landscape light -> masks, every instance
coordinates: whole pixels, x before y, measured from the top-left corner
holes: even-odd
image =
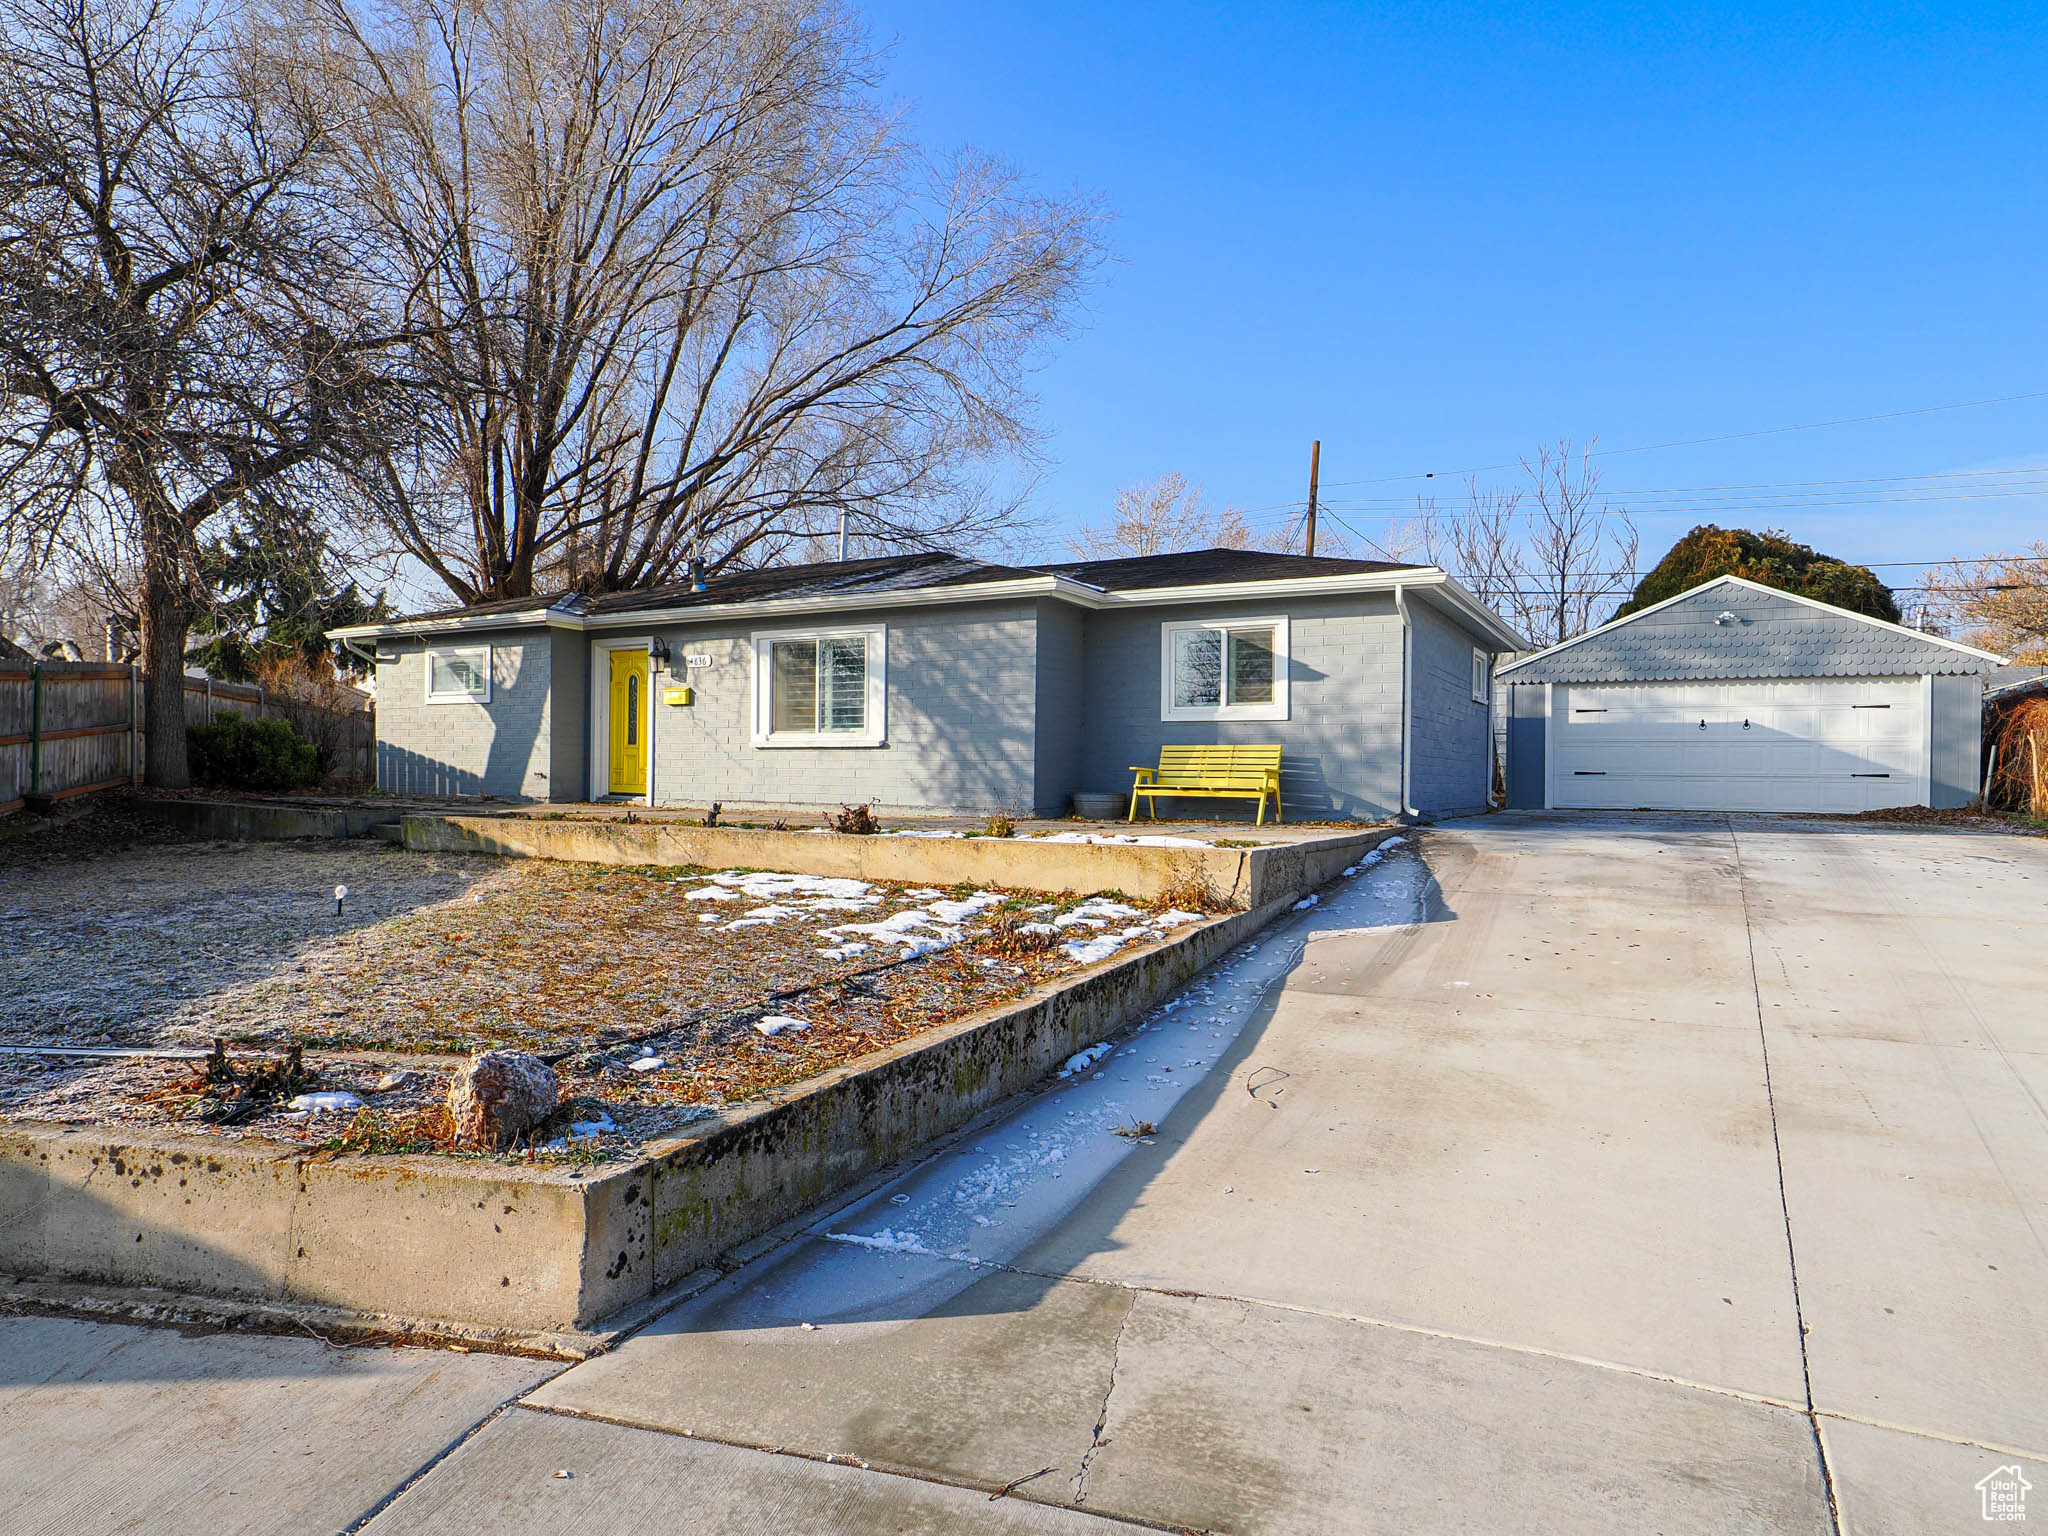
[[[344,903],[348,893],[348,887],[344,884],[338,884],[334,887],[335,915],[340,918],[344,912]]]

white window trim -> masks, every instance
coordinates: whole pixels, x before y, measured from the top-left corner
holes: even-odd
[[[659,697],[661,669],[651,661],[652,637],[637,638],[593,641],[590,650],[589,708],[591,721],[591,751],[586,798],[593,801],[655,805],[658,722],[661,712],[656,706]],[[640,795],[615,795],[609,790],[610,774],[610,654],[616,651],[650,652],[647,698],[643,716],[646,732],[646,792]]]
[[[807,627],[755,632],[750,636],[754,674],[754,709],[752,743],[756,748],[871,748],[886,745],[886,626]],[[859,732],[772,732],[772,670],[769,663],[770,646],[778,640],[819,640],[860,636],[866,642],[865,729]]]
[[[1489,705],[1491,701],[1491,654],[1480,647],[1472,647],[1471,698],[1475,704]]]
[[[427,646],[422,649],[423,675],[423,701],[430,705],[443,705],[473,703],[486,704],[491,702],[493,684],[494,648],[489,642],[477,644]],[[483,659],[481,671],[483,680],[482,691],[457,691],[435,692],[433,684],[435,659],[480,651]]]
[[[1233,616],[1225,618],[1164,622],[1161,627],[1160,720],[1165,721],[1283,721],[1289,718],[1289,679],[1291,650],[1288,619],[1284,616]],[[1226,630],[1268,628],[1274,630],[1275,646],[1274,698],[1270,703],[1246,705],[1176,706],[1173,701],[1173,645],[1176,634],[1204,630]]]

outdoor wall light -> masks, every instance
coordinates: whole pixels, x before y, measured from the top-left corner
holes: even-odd
[[[1740,624],[1738,616],[1731,611],[1723,611],[1713,620],[1717,626],[1725,626]]]
[[[649,648],[650,661],[666,670],[671,660],[671,652],[663,639],[657,637],[651,640]]]

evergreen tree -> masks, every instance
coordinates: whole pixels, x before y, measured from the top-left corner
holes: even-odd
[[[1889,588],[1869,569],[1826,556],[1775,531],[1760,533],[1708,524],[1693,528],[1640,580],[1630,599],[1615,612],[1616,619],[1663,601],[1720,576],[1731,575],[1891,622],[1900,622],[1900,611]]]

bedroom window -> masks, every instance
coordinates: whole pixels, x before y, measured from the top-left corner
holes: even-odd
[[[1285,617],[1168,623],[1162,627],[1162,720],[1282,720],[1287,718],[1288,624]]]
[[[486,644],[476,646],[430,647],[425,650],[425,698],[428,703],[489,702],[491,695],[492,647]]]
[[[868,629],[764,634],[754,636],[757,702],[755,738],[756,745],[870,746],[882,743],[884,630]]]

